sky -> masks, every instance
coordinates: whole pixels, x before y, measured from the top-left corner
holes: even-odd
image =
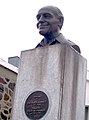
[[[37,20],[36,19],[36,15],[39,9],[44,6],[49,5],[53,5],[61,9],[62,12],[64,16],[64,23],[63,27],[61,31],[65,37],[73,42],[78,45],[79,45],[82,53],[81,54],[83,57],[87,59],[87,68],[89,71],[89,41],[89,13],[88,15],[89,8],[89,4],[88,0],[0,0],[0,44],[0,58],[6,61],[8,61],[8,57],[19,56],[20,56],[21,51],[35,48],[35,47],[41,40],[43,38],[39,33],[36,27]]]

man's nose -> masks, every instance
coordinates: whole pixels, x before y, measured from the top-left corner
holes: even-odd
[[[44,18],[42,14],[39,19],[39,22],[43,22],[44,20]]]
[[[44,18],[45,17],[41,16],[40,17],[37,24],[37,28],[39,28],[39,24],[42,23],[44,23]]]

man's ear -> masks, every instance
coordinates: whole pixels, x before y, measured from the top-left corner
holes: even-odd
[[[64,19],[61,15],[58,19],[59,21],[59,25],[60,29],[61,29],[63,25]]]

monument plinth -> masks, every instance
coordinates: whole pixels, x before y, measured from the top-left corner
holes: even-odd
[[[86,72],[86,59],[84,58],[78,53],[73,49],[65,45],[64,45],[58,44],[60,45],[54,45],[46,47],[23,51],[21,53],[21,58],[17,80],[16,87],[14,102],[12,120],[84,120],[85,97],[85,92]]]

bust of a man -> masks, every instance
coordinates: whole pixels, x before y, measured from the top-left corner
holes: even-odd
[[[38,22],[37,25],[38,31],[39,29],[39,34],[45,37],[42,39],[42,41],[35,47],[44,47],[48,45],[61,44],[66,44],[71,47],[75,49],[77,52],[81,53],[79,46],[78,46],[72,42],[68,40],[66,40],[66,39],[62,34],[61,32],[60,34],[61,29],[63,25],[64,19],[64,17],[60,9],[54,6],[44,6],[46,7],[42,7],[38,12],[36,17]]]

